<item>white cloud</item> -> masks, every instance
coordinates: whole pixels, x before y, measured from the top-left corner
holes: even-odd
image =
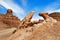
[[[40,18],[40,20],[44,20],[43,17],[34,17],[30,20],[33,21],[38,21]]]
[[[49,13],[56,12],[60,12],[60,9],[56,9],[59,7],[60,7],[60,4],[58,2],[54,2],[52,3],[47,6],[46,7],[44,11]]]
[[[23,6],[26,7],[27,5],[27,0],[21,0]]]
[[[18,15],[20,15],[25,13],[24,9],[17,5],[18,4],[13,3],[13,1],[11,0],[0,0],[0,5],[1,5],[8,9],[12,9],[15,14],[14,15],[18,16],[20,18],[20,16]]]
[[[60,9],[56,9],[58,10],[53,10],[47,11],[49,14],[55,12],[60,12]]]

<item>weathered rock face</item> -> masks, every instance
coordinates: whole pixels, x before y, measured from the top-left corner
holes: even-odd
[[[60,12],[55,12],[48,15],[50,16],[59,21],[60,21]]]
[[[59,25],[60,25],[60,21],[57,22],[56,24],[54,24],[53,26],[47,26],[47,25],[44,25],[42,26],[33,32],[32,35],[29,36],[25,40],[60,40],[60,26]],[[58,23],[58,24],[57,24]]]
[[[16,27],[20,24],[20,21],[17,17],[13,16],[5,16],[3,20],[3,23],[8,24],[9,26],[13,26]]]
[[[9,25],[10,26],[17,27],[20,23],[20,19],[17,19],[19,18],[13,15],[11,10],[8,10],[6,14],[4,15],[5,14],[0,14],[0,21],[2,21],[4,23]],[[11,11],[11,12],[10,13],[10,11]]]
[[[33,16],[34,12],[30,12],[30,13],[26,15],[24,19],[22,20],[25,24],[25,22],[30,22]]]
[[[4,29],[11,28],[10,26],[2,22],[0,22],[0,30]]]
[[[12,35],[7,39],[12,40],[60,40],[60,25],[59,27],[60,23],[58,20],[58,22],[56,21],[55,23],[55,19],[54,19],[50,17],[49,17],[41,23],[37,21],[38,22],[33,22],[36,23],[35,25],[34,23],[34,25],[29,27],[28,25],[28,27],[21,30],[21,29],[18,30]],[[25,18],[25,20],[26,20],[26,19]],[[23,20],[23,22],[24,22],[24,21]],[[37,24],[37,23],[38,23],[39,24]],[[57,25],[57,23],[58,23],[58,24]]]
[[[8,35],[4,35],[4,37],[0,38],[2,40],[2,39],[5,40],[5,39],[8,40],[60,40],[60,21],[55,22],[51,17],[48,17],[48,19],[44,20],[35,21],[31,23],[31,19],[33,15],[33,12],[32,14],[28,14],[21,22],[22,26],[25,27],[26,24],[28,24],[27,28],[22,28],[15,31],[17,32],[13,33],[15,34],[9,35],[11,32],[7,31],[10,33],[7,33]],[[16,26],[16,23],[19,28],[18,24],[19,25],[20,20],[16,17],[11,14],[12,11],[10,9],[9,12],[8,11],[6,15],[2,15],[1,13],[1,16],[0,20],[1,18],[0,22],[1,20],[2,22],[11,26]],[[33,23],[35,25],[32,26],[28,26]],[[53,14],[53,19],[55,17]],[[0,32],[2,34],[5,32],[2,33]],[[41,21],[42,23],[40,23]],[[6,32],[7,32],[6,30],[5,34]],[[3,17],[2,18],[2,16],[3,16]],[[42,21],[43,21],[44,22],[42,22]],[[13,29],[13,31],[14,31],[14,30]]]
[[[25,16],[25,17],[21,22],[21,24],[17,27],[21,28],[25,28],[25,27],[33,25],[31,21],[32,17],[34,13],[33,11],[31,12]]]
[[[43,25],[41,26],[40,24],[39,25],[37,24],[35,25],[35,27],[33,26],[33,27],[25,28],[25,29],[19,29],[19,30],[17,30],[17,32],[9,37],[9,40],[60,40],[60,26],[59,26],[60,25],[60,21],[59,21],[55,24],[52,26],[46,23],[46,24]],[[58,24],[57,24],[58,23]],[[33,29],[33,30],[32,30]]]

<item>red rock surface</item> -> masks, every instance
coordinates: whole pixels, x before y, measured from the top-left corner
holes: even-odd
[[[32,22],[35,23],[35,26],[34,25],[33,26],[29,26],[27,28],[24,28],[24,29],[18,29],[16,32],[16,33],[14,33],[15,34],[9,35],[10,33],[8,30],[9,34],[4,36],[4,38],[3,37],[2,38],[0,38],[1,39],[3,38],[3,40],[7,39],[6,40],[60,40],[60,21],[59,21],[60,20],[59,17],[60,17],[60,15],[58,16],[59,13],[52,13],[52,14],[50,14],[50,16],[58,20],[58,22],[55,24],[53,26],[49,25],[48,23],[41,26],[41,24],[40,21],[37,21],[37,22]],[[3,15],[3,14],[0,15],[0,22],[2,22],[11,26],[16,26],[17,25],[18,26],[20,21],[17,17],[13,16],[12,14],[6,14],[6,15]],[[1,25],[4,25],[4,24],[1,24]],[[40,24],[38,24],[39,22]],[[9,35],[9,37],[8,36]],[[57,16],[56,15],[57,15]],[[56,18],[57,17],[57,18]],[[4,32],[3,32],[4,33]],[[7,37],[6,36],[7,36]],[[6,38],[5,37],[6,37]],[[8,38],[7,37],[8,37]],[[4,39],[5,38],[5,39]]]
[[[4,23],[9,25],[10,26],[17,27],[20,23],[20,19],[17,19],[19,18],[15,16],[11,13],[12,14],[8,13],[7,14],[3,15],[5,14],[0,14],[0,21]]]
[[[59,21],[60,21],[60,12],[54,12],[48,15],[50,16]]]

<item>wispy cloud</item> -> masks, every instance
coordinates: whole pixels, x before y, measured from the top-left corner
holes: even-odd
[[[18,16],[20,19],[20,15],[25,13],[24,9],[17,5],[18,4],[13,3],[13,1],[11,0],[0,0],[0,5],[1,5],[8,9],[12,9],[15,14],[14,15]]]
[[[49,10],[47,11],[49,14],[53,12],[60,12],[60,9],[55,9],[57,10]]]
[[[40,20],[38,19],[43,20],[43,17],[37,16],[33,17],[31,20],[31,21],[35,21],[38,20],[36,21]]]
[[[27,5],[27,0],[21,0],[23,6],[26,7]]]
[[[56,12],[60,12],[60,8],[58,7],[60,7],[60,3],[56,1],[57,2],[54,2],[52,3],[47,6],[46,7],[44,11],[49,13]],[[57,8],[58,8],[58,9],[57,10]]]

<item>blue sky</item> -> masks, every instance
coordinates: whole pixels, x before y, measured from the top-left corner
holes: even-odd
[[[32,20],[37,20],[42,18],[43,17],[39,17],[38,14],[38,13],[43,12],[49,12],[47,13],[56,12],[60,12],[60,0],[0,0],[0,13],[5,14],[6,14],[7,9],[12,9],[13,11],[13,15],[16,15],[18,18],[23,19],[25,16],[26,15],[30,12],[33,11],[35,12],[33,17]]]

